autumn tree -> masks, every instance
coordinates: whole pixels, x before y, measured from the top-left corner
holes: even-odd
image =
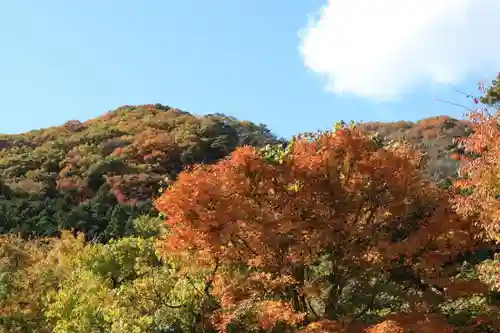
[[[469,115],[475,121],[474,133],[465,140],[465,148],[467,152],[475,154],[473,158],[464,159],[461,170],[464,177],[455,183],[456,188],[460,190],[456,199],[456,205],[458,210],[466,215],[475,217],[479,222],[484,231],[486,237],[500,241],[500,148],[500,121],[499,114],[490,114],[485,110],[480,110]]]
[[[499,212],[500,202],[500,113],[497,109],[498,105],[497,97],[498,87],[498,80],[493,80],[492,85],[486,89],[482,83],[478,83],[478,90],[484,95],[479,98],[465,93],[466,97],[472,99],[475,104],[483,103],[475,109],[469,109],[468,116],[472,125],[472,134],[459,140],[461,148],[461,178],[454,183],[456,191],[455,204],[458,211],[464,215],[475,218],[483,231],[479,236],[498,242],[500,238],[500,216]]]
[[[427,328],[418,328],[417,332],[427,332],[429,327],[450,329],[445,319],[439,316],[439,305],[447,299],[470,293],[483,291],[483,285],[477,281],[462,281],[454,277],[457,271],[456,258],[478,245],[473,236],[477,229],[466,219],[461,219],[450,207],[446,193],[423,180],[421,172],[422,157],[403,144],[394,143],[383,148],[380,141],[366,136],[360,130],[342,125],[332,132],[297,137],[288,147],[275,146],[260,150],[249,147],[239,148],[227,159],[212,166],[201,166],[190,172],[181,173],[176,183],[156,201],[157,209],[168,216],[166,223],[171,233],[165,240],[164,249],[170,253],[189,254],[199,265],[215,268],[207,290],[215,299],[218,305],[207,312],[206,325],[230,332],[253,329],[255,321],[264,330],[306,327],[305,332],[354,332],[357,327],[371,324],[398,327],[406,332],[423,320],[429,324]],[[369,332],[385,332],[380,327]],[[325,331],[317,327],[331,327]]]

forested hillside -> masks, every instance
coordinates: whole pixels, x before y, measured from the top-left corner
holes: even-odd
[[[484,107],[472,112],[468,120],[456,120],[443,116],[413,122],[346,124],[340,121],[329,131],[297,135],[288,142],[274,136],[267,127],[217,114],[199,117],[160,105],[126,106],[86,122],[72,121],[57,127],[1,137],[0,164],[0,332],[79,333],[95,332],[178,333],[500,333],[500,185],[500,113],[496,113],[499,82],[494,81],[490,89],[482,90]]]
[[[365,123],[360,126],[365,131],[376,132],[386,141],[405,141],[409,143],[413,149],[426,153],[427,162],[425,173],[431,181],[438,182],[446,179],[449,177],[455,177],[458,169],[459,163],[454,153],[461,151],[456,140],[469,136],[471,129],[471,124],[469,120],[460,120],[454,119],[448,116],[438,116],[424,119],[415,123],[406,121],[391,122],[385,123],[377,122]]]
[[[158,191],[172,181],[182,169],[198,163],[210,164],[226,156],[238,146],[249,145],[258,147],[284,141],[279,139],[264,125],[258,125],[218,114],[197,117],[185,112],[160,105],[121,107],[98,118],[83,122],[72,120],[61,126],[33,131],[18,135],[0,135],[0,169],[1,193],[4,199],[0,199],[0,233],[17,232],[23,235],[56,235],[59,229],[73,229],[84,232],[88,237],[103,240],[130,234],[134,217],[152,212],[151,201]],[[427,173],[434,182],[455,175],[459,163],[452,159],[449,154],[454,138],[467,135],[467,123],[446,117],[423,119],[417,123],[406,122],[361,124],[362,129],[372,132],[378,132],[384,140],[408,141],[415,148],[429,154]]]
[[[61,126],[38,130],[18,135],[1,135],[0,141],[0,233],[14,232],[24,235],[37,235],[54,236],[61,229],[74,229],[84,232],[87,237],[102,240],[130,234],[132,220],[139,215],[148,214],[152,208],[151,201],[181,170],[197,163],[212,163],[229,154],[238,146],[245,145],[261,146],[279,141],[264,124],[258,125],[218,114],[197,117],[185,112],[162,105],[123,106],[98,118],[83,122],[72,120]]]

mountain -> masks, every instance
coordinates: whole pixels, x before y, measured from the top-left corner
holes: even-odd
[[[0,233],[16,232],[25,236],[54,235],[61,229],[73,229],[85,232],[88,237],[102,240],[125,235],[131,232],[132,222],[135,217],[151,212],[151,198],[183,169],[197,163],[212,163],[224,157],[240,145],[262,146],[282,142],[265,125],[242,121],[220,114],[212,114],[198,117],[178,109],[157,105],[124,106],[96,118],[83,122],[72,120],[63,125],[29,132],[17,135],[0,135]]]
[[[0,135],[0,233],[16,232],[24,236],[54,236],[62,229],[72,229],[84,232],[89,238],[103,241],[134,233],[133,220],[141,215],[156,214],[152,209],[151,200],[184,169],[199,163],[213,163],[228,155],[239,145],[261,146],[286,142],[277,137],[264,125],[240,120],[221,114],[198,116],[170,107],[157,105],[124,106],[96,118],[83,122],[72,120],[63,125],[15,135]],[[429,162],[426,172],[431,180],[438,181],[451,177],[457,172],[458,162],[450,158],[449,151],[455,148],[454,138],[468,135],[469,123],[444,116],[422,119],[415,123],[402,121],[385,123],[374,122],[359,124],[364,130],[378,133],[385,140],[406,140],[416,148],[427,153]]]

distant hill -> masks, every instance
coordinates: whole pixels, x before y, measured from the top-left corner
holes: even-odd
[[[427,154],[427,163],[426,173],[430,180],[437,182],[456,175],[459,166],[459,162],[452,158],[454,152],[459,151],[456,143],[454,139],[468,136],[471,131],[470,122],[465,120],[459,120],[446,116],[437,116],[423,119],[415,123],[406,121],[388,122],[370,122],[361,124],[361,128],[368,131],[378,132],[380,136],[387,141],[392,140],[397,141],[404,140],[411,144],[414,148]]]
[[[83,122],[72,120],[63,125],[29,132],[17,135],[0,135],[0,194],[3,198],[0,202],[0,233],[19,232],[24,235],[55,234],[62,228],[73,228],[86,232],[90,237],[109,238],[126,234],[133,218],[151,210],[151,199],[165,183],[166,178],[174,178],[180,170],[196,163],[212,163],[225,156],[241,145],[263,146],[270,143],[282,142],[265,125],[242,121],[220,114],[214,114],[198,117],[180,110],[157,104],[156,105],[124,106],[96,118]]]
[[[265,145],[286,142],[277,137],[264,125],[243,121],[221,114],[198,116],[162,105],[124,106],[96,118],[83,122],[72,120],[63,125],[15,135],[0,135],[0,233],[17,232],[25,236],[54,235],[61,229],[73,229],[85,232],[87,236],[101,241],[134,233],[133,220],[140,215],[155,214],[152,210],[151,199],[183,169],[197,163],[212,163],[226,156],[238,146],[249,145],[261,147]],[[468,123],[445,116],[423,119],[416,123],[402,121],[385,123],[372,122],[359,125],[365,130],[377,132],[386,140],[406,140],[416,148],[427,153],[429,158],[427,172],[430,179],[438,181],[451,177],[456,173],[458,162],[450,158],[449,153],[454,147],[454,138],[468,135]]]

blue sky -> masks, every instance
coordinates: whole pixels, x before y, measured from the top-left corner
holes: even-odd
[[[224,0],[184,0],[180,1],[158,0],[133,1],[98,0],[76,1],[50,0],[16,0],[1,2],[0,7],[0,39],[2,46],[0,57],[0,115],[0,133],[14,133],[60,124],[70,119],[86,120],[122,105],[160,103],[198,114],[220,112],[240,118],[266,124],[279,135],[289,136],[297,132],[329,128],[337,120],[415,120],[434,115],[447,114],[460,117],[464,110],[434,102],[435,95],[459,102],[463,99],[445,85],[430,84],[417,87],[398,100],[386,102],[349,95],[340,95],[326,91],[327,78],[305,66],[300,50],[298,32],[307,26],[309,15],[317,12],[327,0],[258,0],[246,1]],[[457,86],[474,91],[479,72],[470,74]]]

